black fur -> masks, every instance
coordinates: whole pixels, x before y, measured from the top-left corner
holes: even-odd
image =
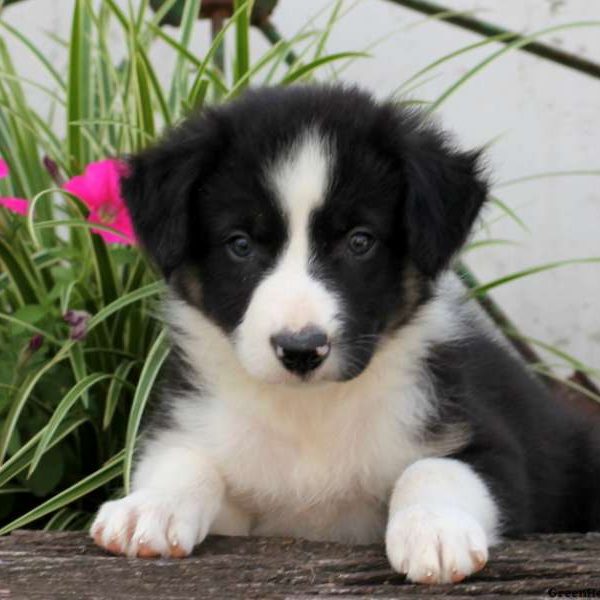
[[[468,444],[452,457],[468,463],[484,478],[501,508],[503,531],[507,535],[531,532],[587,531],[600,529],[600,423],[588,420],[576,409],[555,398],[549,389],[525,369],[519,360],[486,336],[475,333],[461,341],[432,349],[428,362],[442,407],[439,424],[467,423],[470,436]]]

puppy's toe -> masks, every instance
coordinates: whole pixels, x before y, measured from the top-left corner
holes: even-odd
[[[479,570],[486,564],[488,553],[485,533],[477,521],[463,511],[454,508],[419,505],[413,505],[402,510],[391,517],[386,534],[386,548],[389,560],[394,569],[405,574],[410,581],[426,584],[460,582],[466,577]]]
[[[126,554],[131,543],[131,539],[136,526],[137,516],[134,506],[128,501],[128,497],[120,500],[107,502],[101,508],[91,528],[90,533],[96,544],[114,554]]]
[[[181,558],[189,555],[196,543],[201,541],[207,535],[209,523],[204,520],[201,508],[192,500],[180,500],[143,490],[134,493],[120,500],[108,502],[102,506],[92,526],[90,533],[96,544],[115,554],[123,554],[130,557],[151,558],[160,556]]]

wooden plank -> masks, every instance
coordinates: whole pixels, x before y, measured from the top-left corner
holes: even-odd
[[[348,546],[291,539],[211,537],[188,559],[129,559],[109,555],[94,546],[83,533],[52,533],[21,531],[0,539],[0,599],[123,599],[162,598],[173,600],[194,598],[211,599],[308,599],[372,597],[377,598],[412,598],[416,596],[445,596],[454,599],[507,597],[548,598],[550,589],[557,593],[592,590],[600,597],[600,533],[529,536],[504,543],[492,550],[490,562],[482,572],[459,584],[427,586],[409,584],[389,569],[382,546]]]

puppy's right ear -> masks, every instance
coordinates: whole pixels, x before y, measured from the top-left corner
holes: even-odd
[[[202,186],[215,168],[226,142],[217,116],[209,112],[205,113],[175,128],[154,146],[130,157],[127,162],[126,173],[121,180],[121,191],[130,214],[137,237],[166,278],[181,264],[189,253],[194,227],[194,213],[192,203],[200,200]]]

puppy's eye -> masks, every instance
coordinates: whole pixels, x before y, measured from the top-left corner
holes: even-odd
[[[375,244],[376,240],[372,234],[364,230],[354,230],[348,235],[347,242],[348,248],[352,254],[358,257],[363,257],[368,254]]]
[[[252,243],[248,236],[244,234],[236,233],[231,236],[227,241],[227,246],[230,253],[236,258],[241,259],[245,259],[250,257],[252,253]]]

